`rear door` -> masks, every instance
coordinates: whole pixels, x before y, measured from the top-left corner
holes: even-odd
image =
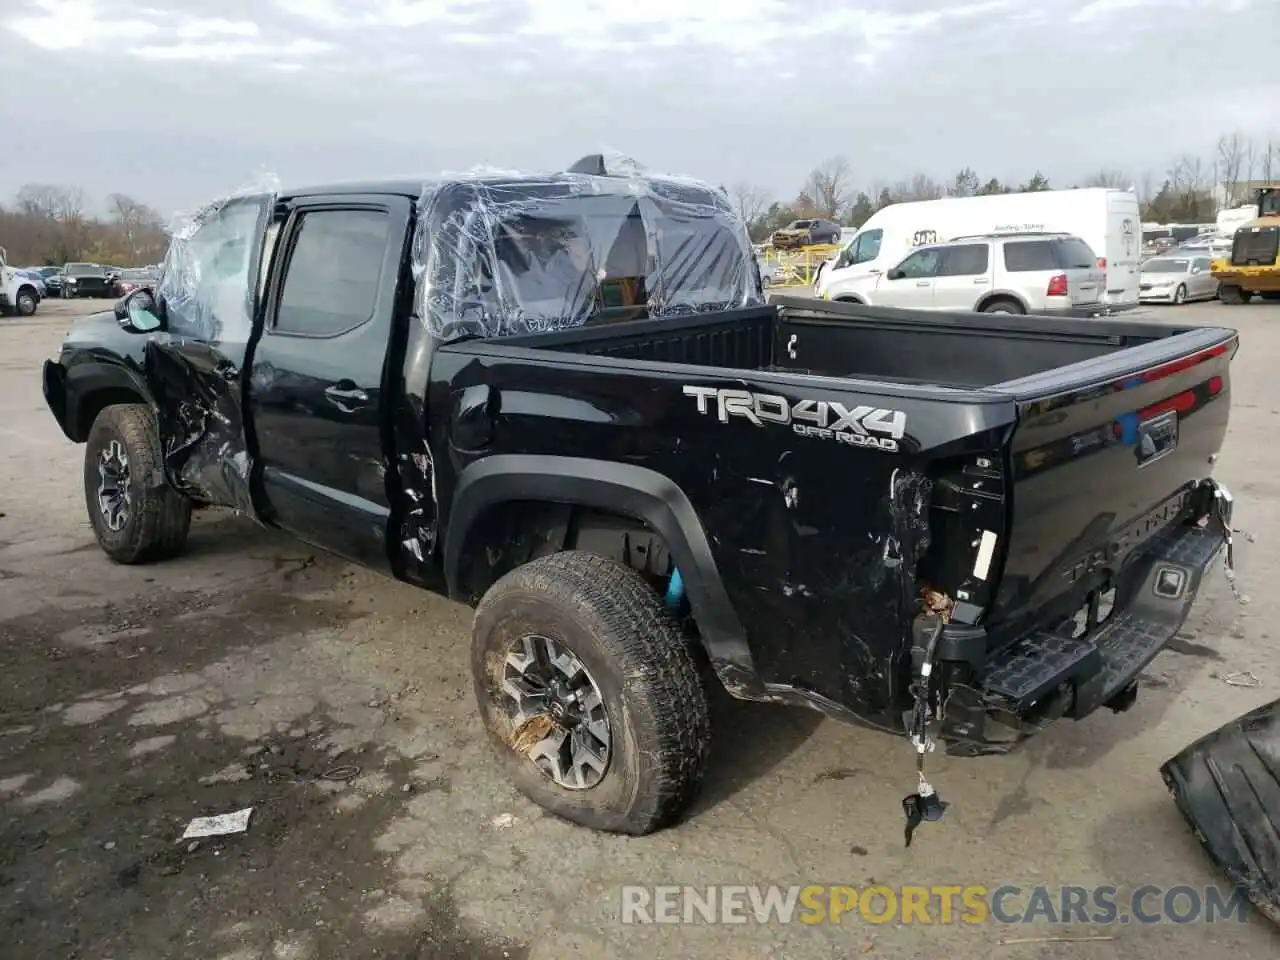
[[[257,447],[265,519],[307,541],[364,564],[390,569],[387,529],[391,503],[386,486],[389,425],[387,359],[392,332],[400,268],[412,203],[407,197],[355,196],[336,198],[307,198],[284,209],[266,302],[263,333],[253,352],[248,403]]]
[[[1106,258],[1106,285],[1104,299],[1112,307],[1129,307],[1138,305],[1141,253],[1141,220],[1136,196],[1129,192],[1113,191],[1107,197],[1107,233],[1105,249],[1095,252]]]
[[[957,311],[971,311],[992,287],[992,269],[989,243],[985,242],[957,244],[943,248],[934,283],[933,308],[938,310]]]
[[[1194,289],[1193,296],[1200,298],[1210,298],[1217,293],[1218,281],[1211,274],[1211,260],[1206,255],[1193,259],[1192,268],[1194,272],[1191,279]]]

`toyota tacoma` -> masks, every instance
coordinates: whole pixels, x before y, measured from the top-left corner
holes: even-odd
[[[763,295],[746,229],[721,192],[696,182],[612,169],[597,155],[554,175],[487,174],[426,181],[383,181],[235,196],[211,205],[172,241],[159,281],[76,325],[43,373],[46,401],[66,437],[85,446],[83,492],[99,546],[120,564],[159,560],[182,550],[195,506],[227,506],[347,559],[475,607],[471,662],[477,704],[500,765],[523,793],[557,815],[601,830],[643,834],[679,818],[704,776],[711,735],[704,676],[739,698],[802,706],[909,738],[907,828],[944,807],[923,776],[924,755],[937,743],[962,756],[1003,752],[1052,721],[1131,705],[1141,672],[1182,625],[1207,569],[1229,563],[1231,496],[1210,477],[1228,422],[1234,330],[1094,320],[908,311]]]

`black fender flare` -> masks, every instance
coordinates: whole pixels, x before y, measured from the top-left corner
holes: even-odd
[[[448,516],[443,545],[444,572],[450,595],[457,598],[461,556],[471,527],[488,508],[504,502],[523,500],[565,503],[609,511],[641,520],[663,537],[680,572],[701,638],[718,676],[733,695],[750,698],[763,693],[740,619],[726,590],[697,512],[679,486],[664,474],[636,465],[572,457],[496,454],[474,462],[461,472]]]
[[[84,416],[86,404],[94,395],[106,394],[123,397],[126,393],[154,407],[154,399],[142,374],[121,364],[94,359],[65,366],[49,363],[46,368],[45,377],[46,398],[58,419],[64,433],[74,442],[84,442],[92,425],[91,419]],[[62,391],[61,416],[50,397],[50,391]]]

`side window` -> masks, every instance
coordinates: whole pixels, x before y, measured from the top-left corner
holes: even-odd
[[[164,303],[169,331],[178,336],[211,342],[248,340],[252,328],[254,300],[250,274],[259,221],[265,202],[261,197],[226,203],[205,213],[193,230],[174,239],[169,246],[157,292]]]
[[[1004,246],[1004,261],[1005,269],[1011,272],[1029,272],[1054,271],[1058,269],[1057,263],[1050,241],[1017,241],[1015,242],[1006,242]]]
[[[937,273],[940,256],[939,251],[935,249],[924,249],[915,252],[900,263],[898,269],[902,272],[904,279],[922,279],[934,277]]]
[[[1207,258],[1197,258],[1194,262],[1195,267],[1202,272],[1209,272],[1211,269],[1211,261]]]
[[[279,333],[320,337],[335,336],[360,326],[372,317],[380,286],[390,220],[384,211],[356,210],[323,210],[304,213],[301,217],[287,265],[273,330]]]
[[[977,276],[988,272],[989,250],[987,243],[967,244],[946,248],[942,252],[941,260],[937,276]]]
[[[879,253],[883,237],[883,230],[876,229],[862,233],[856,240],[850,263],[857,264],[875,260]]]

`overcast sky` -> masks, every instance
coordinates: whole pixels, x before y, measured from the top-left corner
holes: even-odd
[[[0,203],[29,181],[77,184],[95,200],[123,191],[171,213],[241,185],[266,168],[287,184],[491,166],[559,170],[587,152],[617,149],[658,171],[692,175],[725,184],[748,180],[790,197],[813,165],[836,153],[849,157],[860,185],[925,172],[942,179],[968,164],[983,177],[1026,178],[1038,167],[1060,184],[1103,166],[1161,171],[1183,150],[1211,157],[1217,135],[1233,129],[1280,138],[1280,75],[1272,49],[1280,32],[1279,0],[466,0],[0,0]]]

